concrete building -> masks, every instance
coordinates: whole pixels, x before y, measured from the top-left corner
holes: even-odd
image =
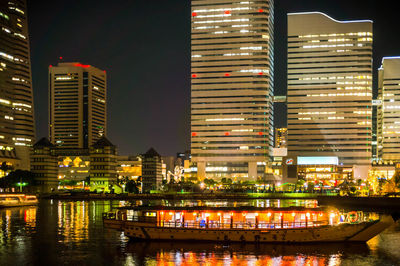
[[[117,170],[118,178],[120,179],[127,178],[130,180],[138,180],[138,178],[142,176],[142,157],[139,155],[135,156],[117,156]]]
[[[353,177],[366,176],[371,163],[372,105],[372,22],[368,20],[356,21],[337,21],[321,12],[288,14],[288,87],[287,96],[288,118],[288,155],[290,160],[294,160],[294,166],[298,156],[308,157],[338,157],[338,165],[354,169]]]
[[[273,145],[273,28],[274,15],[272,0],[254,1],[250,2],[239,0],[191,0],[192,17],[191,46],[192,51],[191,70],[191,148],[192,160],[196,165],[198,179],[211,178],[219,179],[224,178],[253,179],[264,176],[266,162],[270,161],[270,155]]]
[[[0,1],[0,35],[0,154],[0,164],[4,162],[15,169],[30,170],[30,150],[35,140],[35,127],[33,103],[33,97],[31,77],[30,55],[27,12],[26,0]]]
[[[41,138],[38,142],[34,144],[32,149],[30,169],[34,176],[36,184],[35,192],[46,193],[56,191],[58,187],[58,173],[57,156],[55,153],[55,146],[46,138]]]
[[[400,57],[383,57],[382,64],[379,69],[378,82],[378,99],[381,105],[378,105],[377,120],[377,136],[378,158],[384,160],[391,160],[396,162],[400,162]]]
[[[149,193],[151,190],[155,190],[159,188],[162,182],[163,175],[162,174],[162,163],[161,156],[151,147],[146,153],[142,155],[143,160],[142,161],[142,193]]]
[[[58,63],[58,66],[49,66],[49,125],[50,141],[56,145],[65,148],[88,148],[107,133],[107,106],[106,101],[107,97],[106,72],[90,65],[86,65],[76,62],[74,63]]]
[[[275,128],[275,148],[287,148],[287,128]]]
[[[107,138],[103,136],[94,143],[90,148],[90,190],[98,192],[109,192],[122,193],[122,188],[117,184],[118,178],[117,171],[116,169],[117,163],[116,159],[117,155],[116,145],[115,147]]]

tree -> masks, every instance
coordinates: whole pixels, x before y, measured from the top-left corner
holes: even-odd
[[[137,186],[138,184],[133,180],[128,180],[130,181],[126,182],[125,187],[125,191],[129,193],[133,193],[138,194],[139,192],[139,190]]]
[[[22,187],[35,185],[35,181],[33,172],[22,170],[16,170],[11,172],[6,176],[2,178],[0,186],[3,188],[10,188],[15,187],[15,188],[19,187],[22,191]]]

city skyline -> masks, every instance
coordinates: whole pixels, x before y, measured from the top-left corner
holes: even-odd
[[[78,3],[87,11],[84,7],[90,3],[68,2],[68,6],[62,1],[52,5],[28,2],[30,26],[33,80],[36,112],[36,117],[47,117],[47,105],[44,93],[47,87],[47,68],[49,64],[57,64],[61,55],[64,61],[80,61],[84,64],[92,64],[106,70],[109,77],[109,92],[110,108],[108,137],[119,147],[122,154],[142,153],[152,145],[162,154],[172,154],[180,150],[189,149],[190,129],[189,121],[190,113],[190,2],[174,1],[165,1],[153,5],[147,1],[128,3],[115,2],[115,6],[105,2],[100,1],[96,9],[82,16],[75,8]],[[361,6],[354,1],[337,1],[333,4],[302,0],[301,4],[294,1],[275,1],[275,95],[285,94],[286,70],[286,13],[297,12],[320,11],[339,20],[348,20],[369,19],[374,21],[374,88],[376,88],[377,69],[383,56],[394,56],[400,53],[395,46],[394,33],[385,30],[395,19],[393,8],[380,6],[376,1],[368,1]],[[285,126],[286,114],[283,107],[277,106],[275,122],[276,127]],[[37,119],[37,139],[47,135],[47,119]],[[97,23],[101,26],[88,35],[85,23],[80,29],[73,26],[82,22]],[[102,39],[106,41],[96,49],[91,49],[94,43],[99,43]],[[54,9],[49,16],[42,16],[42,11],[49,11],[49,7]],[[72,15],[77,19],[68,22],[62,19]],[[152,16],[158,17],[154,24],[149,22]],[[121,34],[121,27],[131,34]],[[145,61],[143,55],[148,52],[149,60]],[[107,19],[99,16],[107,11]],[[144,39],[152,44],[145,47]],[[173,27],[175,31],[167,31]]]

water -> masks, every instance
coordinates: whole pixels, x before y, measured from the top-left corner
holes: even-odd
[[[102,228],[102,213],[120,205],[120,201],[58,201],[44,200],[36,207],[0,209],[0,265],[183,265],[309,265],[400,265],[400,223],[395,224],[380,235],[374,238],[365,244],[351,244],[347,243],[310,245],[242,244],[233,244],[229,245],[189,242],[131,242],[120,232]],[[266,201],[254,201],[249,205],[266,204]],[[300,202],[296,201],[289,204],[310,204],[314,202]],[[188,205],[186,201],[171,204]],[[289,202],[280,202],[279,204],[287,205]],[[278,201],[269,201],[274,205]],[[209,202],[205,204],[216,204]]]

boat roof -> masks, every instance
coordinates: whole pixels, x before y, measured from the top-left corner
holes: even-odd
[[[123,210],[130,210],[153,211],[228,211],[243,211],[241,212],[248,211],[260,211],[258,212],[267,211],[285,212],[288,211],[312,211],[317,212],[321,211],[336,210],[335,208],[329,207],[319,207],[311,208],[290,206],[292,207],[261,207],[249,206],[227,207],[225,206],[221,207],[199,206],[163,206],[127,206],[117,208]]]

